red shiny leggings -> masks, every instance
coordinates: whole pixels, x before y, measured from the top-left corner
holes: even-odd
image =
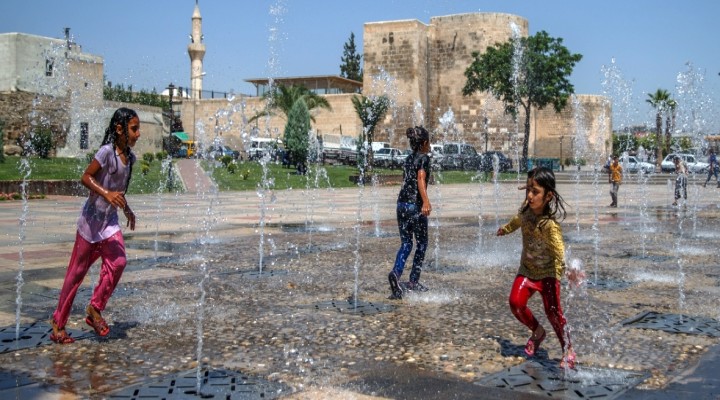
[[[528,327],[533,333],[538,327],[539,323],[531,311],[527,306],[528,301],[535,292],[540,292],[543,302],[546,315],[556,334],[563,349],[565,349],[566,342],[564,328],[566,324],[566,320],[563,314],[560,302],[560,281],[554,278],[545,278],[541,280],[532,280],[519,274],[515,279],[509,297],[509,304],[512,312],[518,320]]]

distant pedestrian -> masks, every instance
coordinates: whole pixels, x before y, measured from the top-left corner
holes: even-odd
[[[100,336],[108,336],[110,329],[101,314],[120,279],[126,264],[126,255],[123,235],[119,225],[117,209],[122,209],[127,219],[127,226],[134,231],[136,219],[133,212],[126,200],[125,196],[132,174],[132,166],[137,158],[131,150],[140,136],[140,123],[136,112],[127,108],[119,108],[113,115],[104,137],[102,144],[83,174],[81,181],[90,191],[77,223],[76,239],[56,309],[52,316],[52,333],[49,339],[60,344],[74,343],[74,339],[66,333],[65,327],[77,292],[91,266],[98,258],[102,259],[99,281],[95,287],[89,304],[86,309],[86,322]]]
[[[401,299],[403,294],[399,281],[410,253],[413,247],[413,235],[417,245],[407,286],[408,290],[422,289],[419,280],[428,242],[428,217],[431,212],[432,208],[427,192],[427,187],[431,171],[431,167],[429,154],[430,150],[429,132],[422,126],[408,128],[406,134],[413,152],[405,160],[403,166],[403,182],[397,200],[396,212],[401,241],[401,245],[397,253],[393,268],[388,276],[391,292],[390,299]]]
[[[710,149],[710,154],[708,158],[708,165],[709,163],[708,171],[708,175],[703,187],[705,187],[710,180],[713,175],[714,175],[717,182],[717,187],[720,188],[720,179],[718,179],[718,175],[720,171],[720,167],[718,163],[716,155],[713,149]]]
[[[622,179],[623,173],[623,169],[619,162],[618,156],[614,156],[612,163],[608,166],[609,182],[611,186],[610,191],[612,203],[611,201],[610,207],[617,207],[617,200],[618,192]]]
[[[677,177],[676,177],[674,197],[675,201],[673,202],[673,206],[678,206],[678,200],[682,197],[685,201],[687,198],[687,166],[679,156],[675,156],[673,160],[676,170]]]
[[[576,270],[570,275],[565,268],[564,244],[560,225],[555,216],[565,217],[564,201],[556,190],[556,183],[553,171],[548,168],[540,167],[529,171],[526,187],[526,198],[518,214],[497,230],[497,236],[503,236],[521,228],[523,244],[520,266],[512,286],[509,298],[510,309],[517,319],[530,329],[532,333],[525,347],[525,351],[528,356],[534,356],[546,336],[546,332],[527,305],[530,298],[535,292],[540,292],[543,301],[545,313],[557,336],[563,351],[561,367],[574,368],[576,357],[570,340],[569,333],[565,331],[566,321],[561,306],[560,292],[563,273],[573,284],[578,285],[585,275],[581,272]]]

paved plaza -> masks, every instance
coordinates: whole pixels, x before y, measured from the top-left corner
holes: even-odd
[[[94,265],[77,297],[67,328],[82,339],[64,346],[45,343],[0,354],[0,373],[5,375],[0,397],[49,399],[110,398],[121,389],[198,368],[234,371],[278,385],[274,397],[291,399],[540,398],[544,396],[487,384],[489,377],[528,364],[523,349],[529,333],[511,314],[506,299],[520,259],[521,233],[498,238],[493,233],[516,212],[525,193],[512,183],[435,184],[428,190],[434,210],[430,220],[430,243],[421,280],[431,290],[407,295],[402,301],[388,300],[387,276],[399,244],[394,210],[398,187],[335,189],[297,188],[283,191],[198,193],[128,196],[139,220],[135,232],[125,231],[129,265],[104,314],[112,329],[108,339],[97,339],[85,326],[83,312],[99,270]],[[670,185],[628,180],[620,189],[618,208],[609,208],[608,184],[584,178],[575,183],[569,174],[559,185],[559,192],[570,205],[563,227],[568,259],[583,266],[590,282],[574,290],[563,284],[563,303],[581,368],[634,374],[640,383],[621,394],[619,398],[719,398],[718,381],[701,376],[720,366],[717,335],[637,328],[628,322],[648,312],[720,320],[718,245],[720,238],[720,188],[704,188],[692,179],[687,203],[674,208]],[[84,198],[53,196],[42,200],[0,202],[0,327],[14,329],[19,296],[21,326],[47,324],[54,309],[74,240],[75,222]],[[549,334],[535,360],[552,369],[562,355],[556,336]],[[538,295],[529,304],[542,324],[550,330]],[[16,294],[20,274],[23,280],[21,295]],[[369,312],[358,312],[358,304]]]

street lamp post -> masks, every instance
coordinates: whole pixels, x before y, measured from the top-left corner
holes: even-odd
[[[483,120],[484,124],[485,148],[485,151],[487,154],[488,148],[489,135],[488,126],[490,121],[486,116]]]
[[[561,136],[560,139],[560,170],[563,171],[564,171],[563,154],[563,150],[562,148],[564,136]]]
[[[170,121],[169,134],[167,142],[166,150],[171,158],[172,147],[171,145],[172,141],[172,137],[174,126],[174,120],[173,97],[175,87],[171,82],[168,87],[169,102],[170,114]],[[172,168],[172,161],[168,165],[168,176],[167,185],[169,192],[174,187]]]

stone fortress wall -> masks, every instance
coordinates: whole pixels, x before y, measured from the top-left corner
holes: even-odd
[[[366,23],[364,30],[364,92],[366,96],[388,93],[395,96],[396,109],[377,130],[377,140],[386,140],[401,148],[405,147],[403,132],[406,127],[422,123],[434,132],[436,141],[463,141],[473,144],[479,151],[490,150],[512,151],[522,143],[523,120],[522,112],[518,123],[505,114],[503,104],[488,94],[476,93],[471,96],[462,96],[462,89],[466,82],[465,71],[472,61],[472,52],[485,50],[489,46],[506,41],[514,35],[528,36],[528,21],[520,16],[498,13],[471,13],[436,17],[431,18],[429,26],[415,20]],[[611,105],[600,96],[577,95],[577,103],[571,102],[562,113],[555,113],[553,109],[535,110],[531,116],[530,156],[560,157],[559,137],[566,136],[568,143],[577,131],[576,120],[586,123],[593,142],[605,142],[611,135]],[[442,129],[440,120],[450,109],[453,113],[455,125],[450,129]],[[583,119],[576,118],[575,108],[580,108]],[[605,124],[598,123],[604,118]]]

